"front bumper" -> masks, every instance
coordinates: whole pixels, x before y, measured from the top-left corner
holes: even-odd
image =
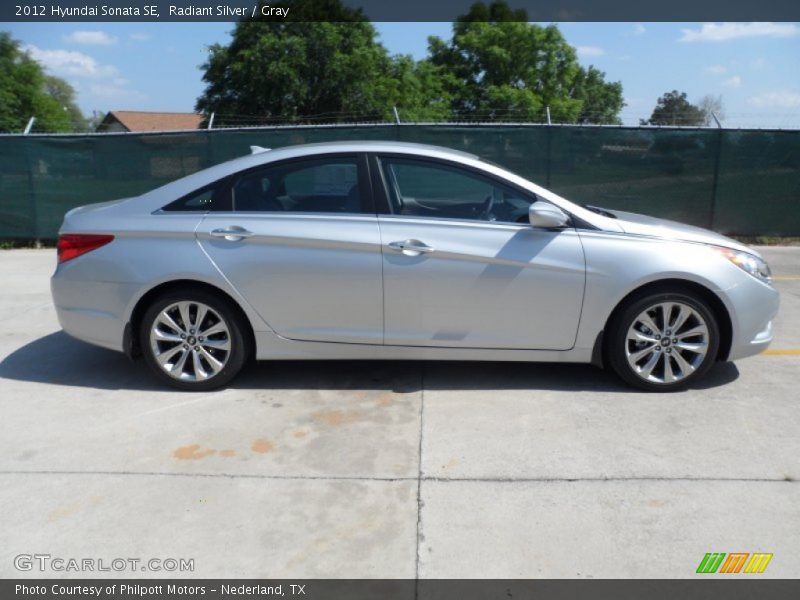
[[[731,347],[728,356],[728,360],[735,360],[758,354],[767,349],[773,339],[773,323],[778,311],[780,300],[778,291],[773,287],[756,280],[748,275],[748,280],[725,291],[728,299],[733,329]]]

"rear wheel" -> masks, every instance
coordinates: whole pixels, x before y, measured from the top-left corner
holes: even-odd
[[[629,384],[648,391],[675,391],[686,387],[703,376],[716,360],[720,337],[719,329],[714,313],[702,298],[687,292],[662,292],[648,294],[631,301],[616,314],[609,326],[606,349],[608,362],[616,373]]]
[[[226,385],[239,373],[249,353],[243,320],[227,301],[212,293],[203,290],[172,291],[158,298],[145,312],[140,328],[140,346],[149,366],[160,380],[180,389],[198,391],[210,390]]]

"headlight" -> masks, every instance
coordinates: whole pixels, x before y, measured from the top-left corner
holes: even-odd
[[[731,262],[754,277],[766,283],[771,283],[771,271],[767,263],[759,257],[748,253],[725,248],[716,248],[720,253]]]

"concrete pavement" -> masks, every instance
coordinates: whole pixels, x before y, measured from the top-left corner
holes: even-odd
[[[48,279],[56,261],[53,250],[0,251],[0,530],[0,577],[89,576],[93,573],[19,572],[12,561],[19,554],[45,553],[64,558],[194,559],[194,572],[143,572],[148,576],[241,577],[692,577],[705,552],[773,552],[765,577],[798,577],[800,549],[800,412],[796,383],[800,368],[800,248],[763,248],[783,296],[776,341],[768,354],[717,367],[699,387],[674,395],[643,394],[623,386],[612,376],[590,366],[492,363],[336,362],[263,363],[249,370],[226,391],[192,395],[158,387],[145,368],[120,355],[77,342],[60,333],[49,298]]]

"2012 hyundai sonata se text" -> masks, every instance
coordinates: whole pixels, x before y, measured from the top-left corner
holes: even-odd
[[[137,197],[78,208],[66,214],[58,242],[58,266],[50,284],[59,320],[66,333],[90,343],[144,358],[160,380],[186,390],[205,390],[229,384],[249,359],[421,359],[582,362],[606,365],[632,386],[655,391],[679,389],[700,378],[717,361],[730,361],[757,354],[769,345],[779,301],[766,262],[749,247],[710,231],[634,214],[577,205],[477,156],[433,146],[383,142],[352,142],[302,145],[273,150],[254,148],[251,154],[187,176]]]

